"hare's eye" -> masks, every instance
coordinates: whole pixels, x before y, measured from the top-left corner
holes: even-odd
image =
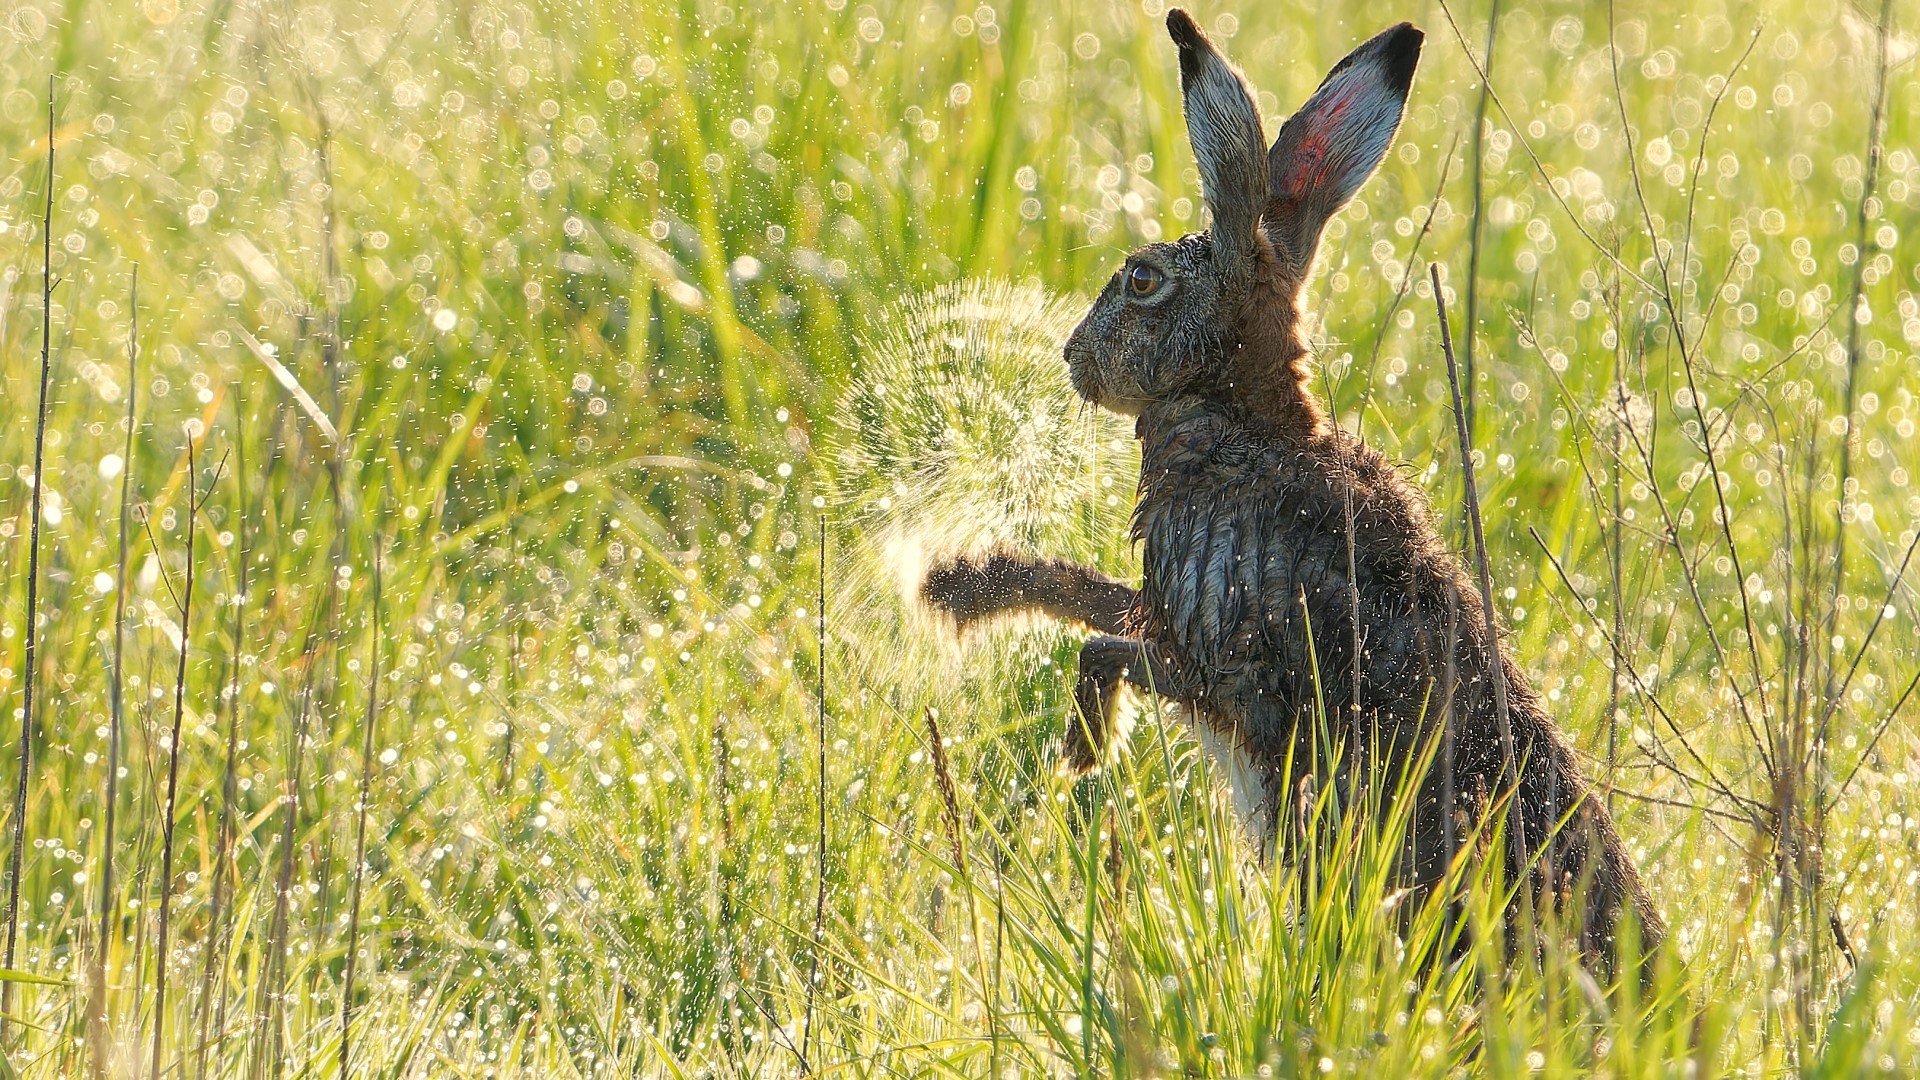
[[[1137,264],[1129,272],[1126,279],[1129,292],[1134,296],[1143,297],[1151,294],[1159,288],[1164,280],[1164,276],[1160,270],[1147,264]]]

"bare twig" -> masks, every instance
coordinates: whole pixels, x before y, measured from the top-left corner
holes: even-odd
[[[524,607],[515,613],[510,631],[510,661],[507,666],[506,679],[506,694],[507,706],[504,715],[498,785],[500,795],[505,796],[511,794],[514,771],[515,712],[520,702],[518,673],[521,666],[521,653],[524,642]],[[509,574],[517,577],[520,567],[518,529],[509,531]]]
[[[321,620],[329,615],[331,588],[327,589],[329,596],[315,606],[302,649],[302,688],[288,748],[289,760],[285,791],[281,799],[283,810],[280,837],[280,858],[274,886],[272,915],[265,942],[266,954],[257,983],[256,1008],[259,1035],[266,1045],[257,1047],[250,1064],[250,1075],[258,1077],[271,1068],[276,1076],[281,1066],[280,1027],[277,1012],[285,976],[289,909],[296,856],[296,832],[307,742],[312,712],[312,701],[320,648]]]
[[[1611,793],[1632,801],[1663,806],[1690,811],[1738,825],[1749,825],[1751,821],[1738,815],[1703,804],[1669,798],[1622,788]]]
[[[1458,780],[1455,770],[1457,719],[1455,712],[1455,697],[1458,685],[1459,594],[1457,589],[1447,589],[1445,593],[1447,605],[1447,638],[1445,646],[1444,681],[1440,714],[1443,722],[1441,758],[1443,842],[1448,868],[1454,866],[1461,838],[1456,833],[1455,813],[1458,799]]]
[[[1747,704],[1747,696],[1735,677],[1701,591],[1698,567],[1706,556],[1696,551],[1691,560],[1680,542],[1680,517],[1669,504],[1659,485],[1650,481],[1648,487],[1664,528],[1662,542],[1673,549],[1680,564],[1683,580],[1707,639],[1723,669],[1739,710],[1742,722],[1755,741],[1760,754],[1762,766],[1771,778],[1777,774],[1777,755],[1770,753]],[[1649,479],[1654,473],[1654,449],[1649,440],[1642,440],[1638,432],[1629,422],[1623,429],[1640,457]],[[1717,442],[1710,429],[1702,429],[1702,444],[1710,451]],[[1762,678],[1760,664],[1754,655],[1752,676],[1758,687]],[[1680,508],[1685,513],[1685,499]]]
[[[1689,187],[1683,226],[1680,265],[1683,279],[1692,272],[1688,268],[1691,260],[1695,221],[1695,209],[1715,114],[1733,85],[1735,76],[1748,60],[1758,43],[1761,27],[1756,23],[1743,51],[1723,77],[1719,89],[1713,94],[1703,119],[1695,160],[1688,178]],[[1729,260],[1726,276],[1730,276],[1740,251],[1737,245]],[[1709,297],[1708,314],[1719,292],[1717,288]],[[1701,339],[1706,334],[1706,318],[1703,313],[1701,325]],[[1685,333],[1683,324],[1676,321],[1675,334]],[[1680,311],[1685,312],[1685,297],[1682,293]],[[1615,67],[1617,78],[1617,57]]]
[[[1916,528],[1915,538],[1909,544],[1900,564],[1889,583],[1886,595],[1839,685],[1832,690],[1813,736],[1813,745],[1817,748],[1826,742],[1831,721],[1888,613],[1905,579],[1907,569],[1920,543],[1920,528]],[[1837,799],[1827,802],[1822,811],[1833,806]]]
[[[1607,781],[1608,806],[1611,811],[1618,764],[1618,732],[1622,693],[1621,673],[1625,663],[1622,645],[1625,635],[1623,556],[1623,528],[1624,516],[1622,479],[1625,429],[1630,422],[1626,373],[1624,327],[1619,325],[1619,277],[1613,273],[1609,283],[1611,298],[1608,308],[1614,317],[1613,388],[1615,415],[1611,444],[1613,461],[1609,470],[1610,506],[1609,527],[1610,613],[1613,629],[1610,645],[1613,662],[1610,680],[1607,725]]]
[[[1831,800],[1836,804],[1844,797],[1859,773],[1874,754],[1879,743],[1916,689],[1920,684],[1920,673],[1916,673],[1903,692],[1876,727],[1874,733],[1858,760],[1845,777]]]
[[[1619,69],[1619,50],[1614,44],[1614,7],[1608,0],[1609,53],[1611,68],[1627,151],[1627,165],[1661,279],[1657,285],[1635,276],[1661,302],[1671,324],[1672,340],[1679,351],[1693,411],[1701,429],[1702,449],[1712,478],[1721,529],[1733,569],[1742,610],[1752,676],[1758,686],[1764,670],[1760,662],[1744,568],[1731,534],[1731,511],[1727,504],[1711,428],[1696,380],[1694,352],[1699,342],[1688,343],[1683,312],[1676,297],[1668,259],[1661,252],[1661,241],[1638,167]],[[1777,779],[1780,754],[1769,750],[1767,740],[1761,736],[1746,695],[1724,658],[1728,684],[1770,777]],[[1696,574],[1682,562],[1687,582],[1704,627],[1717,654],[1723,653],[1713,622],[1700,599]],[[1714,108],[1758,41],[1757,29],[1743,52],[1729,70],[1714,101]],[[1701,133],[1702,153],[1709,134],[1713,112],[1710,108]],[[1652,470],[1652,456],[1642,447],[1650,475]],[[1691,237],[1692,203],[1689,199],[1688,244]],[[1688,270],[1683,252],[1680,269],[1683,279]],[[1768,706],[1764,696],[1760,704],[1764,718]],[[1669,523],[1669,531],[1677,542],[1678,533]]]
[[[1597,251],[1604,255],[1623,274],[1649,289],[1653,286],[1609,248],[1601,243],[1585,226],[1558,187],[1521,127],[1514,119],[1492,86],[1486,72],[1472,53],[1467,41],[1446,0],[1440,0],[1440,9],[1462,50],[1485,86],[1488,99],[1500,113],[1503,121],[1514,134],[1515,140],[1525,153],[1549,194],[1561,208],[1578,233]]]
[[[760,1013],[768,1025],[770,1036],[774,1039],[793,1056],[802,1076],[812,1076],[811,1066],[803,1049],[794,1043],[784,1027],[761,998],[750,987],[742,986],[739,992],[750,1001]]]
[[[1642,700],[1663,720],[1688,754],[1704,772],[1704,778],[1692,777],[1673,762],[1666,763],[1668,768],[1690,784],[1708,788],[1734,804],[1757,811],[1761,806],[1752,799],[1739,795],[1715,774],[1712,768],[1691,744],[1685,733],[1639,674],[1625,650],[1623,642],[1617,642],[1598,621],[1593,620],[1593,628],[1607,638],[1610,648],[1625,661],[1625,668]],[[1538,531],[1530,528],[1529,532],[1553,567],[1562,584],[1583,614],[1592,619],[1592,606],[1576,590],[1561,564]]]
[[[1738,702],[1745,703],[1745,695],[1734,675],[1705,604],[1697,572],[1700,556],[1690,559],[1680,540],[1678,521],[1653,478],[1653,455],[1640,441],[1627,414],[1623,361],[1616,353],[1617,416],[1613,436],[1612,487],[1613,507],[1610,521],[1612,540],[1613,603],[1617,611],[1622,602],[1620,583],[1622,571],[1617,550],[1622,524],[1619,473],[1625,468],[1623,440],[1630,438],[1641,454],[1647,486],[1662,517],[1664,532],[1651,538],[1676,554],[1688,592],[1716,660]],[[1747,709],[1741,708],[1740,717],[1761,750],[1762,765],[1773,775],[1773,761]],[[1550,362],[1545,364],[1571,415],[1578,417],[1574,396],[1559,373]],[[1587,464],[1582,442],[1575,438],[1575,453],[1586,481],[1598,500],[1600,487]],[[1609,772],[1617,765],[1617,724],[1609,720]],[[1516,315],[1523,341],[1532,341],[1536,352],[1540,351],[1531,324]],[[1707,440],[1715,443],[1732,433],[1731,413],[1718,436],[1707,432]],[[1612,639],[1616,646],[1625,640],[1624,619],[1617,618]],[[1617,687],[1611,703],[1618,709]],[[1764,681],[1756,670],[1755,684]],[[1589,426],[1595,445],[1600,441]]]
[[[1517,791],[1518,779],[1516,750],[1512,733],[1505,668],[1499,642],[1489,564],[1475,478],[1471,437],[1462,403],[1462,390],[1451,338],[1438,262],[1429,265],[1443,351],[1447,364],[1460,451],[1465,503],[1476,555],[1479,588],[1483,606],[1490,681],[1494,697],[1495,715],[1503,758],[1503,789]],[[1516,869],[1525,866],[1526,840],[1521,829],[1508,828]]]

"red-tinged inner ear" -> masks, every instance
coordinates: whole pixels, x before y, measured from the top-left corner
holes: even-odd
[[[1383,159],[1398,128],[1423,39],[1418,29],[1403,23],[1380,33],[1340,61],[1295,115],[1282,126],[1269,153],[1269,198],[1262,218],[1265,231],[1298,276],[1306,274],[1327,220],[1350,200]]]
[[[1319,103],[1315,123],[1304,130],[1300,139],[1293,147],[1284,172],[1277,178],[1275,196],[1297,200],[1309,191],[1336,182],[1328,173],[1328,162],[1333,156],[1337,134],[1359,96],[1356,87],[1350,85],[1341,88],[1328,98]]]

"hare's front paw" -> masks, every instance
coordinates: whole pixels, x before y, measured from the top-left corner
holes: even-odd
[[[1144,660],[1143,644],[1137,640],[1113,636],[1100,636],[1087,641],[1081,650],[1074,696],[1074,715],[1070,717],[1062,748],[1062,768],[1073,775],[1082,775],[1104,764],[1115,740],[1116,710],[1122,684]]]
[[[1104,736],[1096,735],[1095,725],[1100,724],[1100,720],[1076,709],[1068,718],[1067,728],[1061,743],[1060,771],[1071,777],[1080,777],[1100,767],[1105,762],[1106,750]],[[1096,739],[1102,740],[1097,746]]]
[[[963,556],[937,562],[929,568],[919,590],[922,600],[935,611],[953,620],[957,628],[963,630],[982,619],[994,615],[1004,601],[995,576],[993,563],[999,556],[977,558]]]

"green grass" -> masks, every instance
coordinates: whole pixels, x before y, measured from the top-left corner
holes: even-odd
[[[0,698],[10,747],[20,720],[48,73],[57,72],[52,389],[19,970],[1,1051],[21,1076],[86,1071],[86,965],[105,946],[111,1074],[145,1070],[161,889],[173,891],[164,1062],[192,1077],[335,1071],[370,657],[381,672],[350,1068],[356,1076],[695,1075],[826,1071],[864,1076],[1021,1074],[1831,1076],[1920,1071],[1914,703],[1874,738],[1917,668],[1914,586],[1892,581],[1914,532],[1920,104],[1910,9],[1897,5],[1861,309],[1844,588],[1832,585],[1855,239],[1876,77],[1874,12],[1845,4],[1622,7],[1617,96],[1604,6],[1503,4],[1486,146],[1475,400],[1492,568],[1514,651],[1604,780],[1684,958],[1649,1001],[1601,994],[1560,954],[1512,975],[1484,943],[1442,966],[1439,913],[1383,907],[1386,855],[1360,809],[1319,804],[1335,855],[1260,868],[1181,724],[1146,709],[1119,765],[1077,785],[1051,773],[1076,646],[1058,629],[999,630],[957,649],[897,602],[896,573],[918,549],[1011,540],[1126,571],[1127,429],[1067,407],[1056,359],[1026,338],[951,349],[892,303],[960,280],[1085,295],[1131,246],[1200,225],[1162,4],[631,3],[24,3],[0,15]],[[1259,87],[1271,127],[1353,43],[1403,17],[1429,32],[1399,148],[1330,232],[1310,297],[1321,374],[1340,419],[1420,475],[1447,521],[1458,517],[1457,458],[1424,263],[1441,260],[1460,337],[1472,200],[1463,160],[1480,84],[1438,5],[1203,6],[1201,15]],[[102,850],[115,562],[130,272],[140,266],[141,384],[131,573],[119,842]],[[177,632],[172,596],[195,562],[173,881],[158,881]],[[826,852],[815,850],[818,514],[827,523]],[[1807,760],[1787,821],[1824,830],[1824,846],[1778,857],[1766,756]],[[211,925],[229,715],[240,723],[229,923]],[[1888,607],[1816,750],[1833,637],[1841,673]],[[957,790],[944,800],[927,750],[933,709]],[[116,865],[112,938],[96,942],[101,866]],[[1633,675],[1611,715],[1614,608]],[[931,386],[986,365],[963,408]],[[1633,438],[1614,419],[1616,358],[1627,374]],[[1471,908],[1490,911],[1498,887],[1465,864]],[[1487,11],[1452,8],[1477,52]],[[191,553],[184,514],[211,485]],[[1618,576],[1611,489],[1622,470]]]

